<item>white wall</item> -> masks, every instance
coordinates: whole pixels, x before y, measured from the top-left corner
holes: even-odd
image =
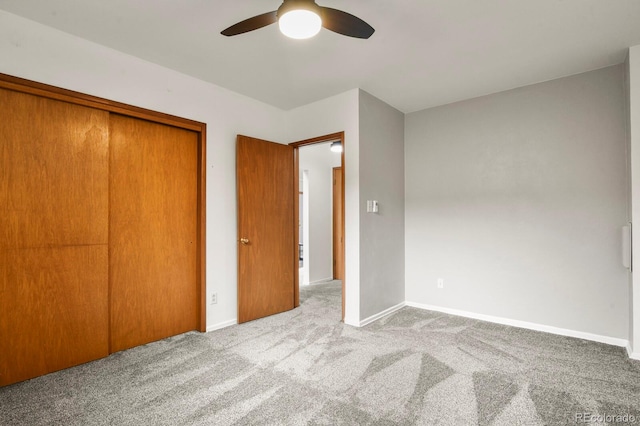
[[[360,266],[359,193],[359,91],[356,89],[301,107],[288,111],[286,115],[286,128],[288,132],[287,141],[293,142],[342,131],[345,132],[345,285],[345,323],[352,325],[360,325]]]
[[[308,188],[304,194],[308,199],[308,220],[305,224],[309,233],[304,246],[304,256],[305,268],[308,268],[308,280],[305,284],[316,283],[333,279],[333,230],[332,226],[333,184],[333,168],[341,166],[341,155],[330,151],[330,143],[319,144],[301,147],[299,151],[299,160],[300,180],[304,171],[308,172]]]
[[[627,273],[621,263],[620,227],[626,223],[626,175],[623,65],[599,70],[410,114],[406,118],[406,298],[410,302],[573,330],[620,341],[628,340],[629,314]],[[444,289],[436,289],[437,278],[444,278]]]
[[[636,271],[640,268],[640,141],[640,46],[630,47],[628,61],[628,133],[630,147],[631,187],[632,201],[631,206],[632,221],[634,225],[633,240],[633,266]],[[631,311],[629,340],[630,344],[629,351],[634,358],[640,359],[640,274],[636,273],[632,275],[629,291],[630,307]]]
[[[360,128],[360,296],[361,321],[370,318],[405,301],[405,247],[404,148],[404,114],[371,95],[361,90],[359,95],[360,105],[359,120]],[[367,200],[377,200],[379,204],[379,213],[366,213]]]
[[[171,114],[207,123],[207,228],[206,251],[207,273],[207,301],[213,292],[218,293],[218,303],[207,307],[207,326],[211,328],[235,321],[237,313],[236,189],[235,184],[235,141],[237,133],[285,142],[285,113],[278,109],[224,89],[121,53],[25,19],[0,11],[0,72],[133,105]]]

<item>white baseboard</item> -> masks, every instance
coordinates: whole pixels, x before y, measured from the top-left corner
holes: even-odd
[[[345,316],[344,320],[344,324],[354,327],[360,327],[360,321],[354,318],[349,318]]]
[[[401,303],[384,310],[365,319],[358,322],[357,327],[363,327],[379,319],[392,313],[397,311],[405,306],[405,302],[401,302]]]
[[[630,343],[628,343],[626,347],[627,352],[630,359],[639,360],[640,360],[640,352],[636,352],[634,353]]]
[[[616,338],[550,326],[534,323],[487,315],[430,305],[412,302],[406,302],[406,306],[445,313],[484,321],[506,325],[521,328],[545,332],[565,336],[578,338],[621,347],[628,347],[629,340]]]
[[[230,320],[215,324],[211,325],[206,328],[206,332],[210,332],[224,328],[237,324],[237,319],[234,319]]]

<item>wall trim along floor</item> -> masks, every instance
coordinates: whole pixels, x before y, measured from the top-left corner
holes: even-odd
[[[405,302],[401,302],[401,303],[386,309],[365,319],[360,321],[356,326],[359,327],[363,327],[379,319],[392,313],[397,311],[407,305]],[[348,325],[353,325],[352,323]]]
[[[628,340],[599,335],[567,329],[550,326],[534,323],[498,317],[459,310],[430,305],[411,302],[405,302],[407,306],[450,314],[485,321],[516,327],[582,339],[603,343],[615,346],[624,347],[628,348],[629,342]]]
[[[633,350],[630,343],[629,342],[626,346],[627,353],[630,359],[639,360],[640,360],[640,352],[633,352]]]
[[[210,332],[228,327],[234,325],[238,324],[237,319],[233,319],[227,321],[221,322],[207,327],[206,332]]]
[[[627,340],[567,329],[505,318],[431,305],[406,301],[393,306],[362,320],[356,324],[346,323],[348,325],[359,327],[363,327],[374,322],[399,310],[406,306],[420,309],[433,311],[485,321],[499,324],[576,338],[607,344],[625,348],[630,359],[640,360],[640,352],[633,352],[629,341]],[[237,319],[232,319],[207,327],[207,333],[237,324]]]

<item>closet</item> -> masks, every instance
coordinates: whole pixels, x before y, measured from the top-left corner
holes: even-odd
[[[0,74],[0,387],[107,356],[111,353],[192,330],[204,331],[204,184],[205,128],[204,124],[11,77]]]

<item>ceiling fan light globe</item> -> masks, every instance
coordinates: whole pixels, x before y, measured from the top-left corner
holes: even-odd
[[[319,15],[313,11],[302,9],[288,11],[279,18],[278,23],[280,30],[285,36],[296,39],[305,39],[310,38],[318,34],[322,26],[322,21]]]
[[[337,142],[333,142],[330,147],[330,151],[337,153],[339,153],[343,152],[343,150],[342,143],[338,141]]]

